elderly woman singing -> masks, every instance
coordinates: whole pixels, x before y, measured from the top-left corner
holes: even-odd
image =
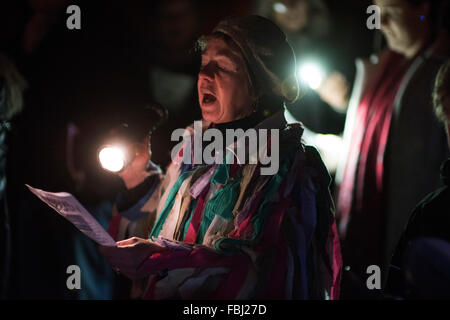
[[[198,78],[198,95],[203,118],[200,126],[193,126],[186,129],[185,137],[195,136],[197,128],[204,132],[214,129],[225,135],[230,130],[255,130],[258,134],[257,161],[248,161],[252,156],[252,145],[245,139],[238,139],[215,154],[224,159],[211,163],[189,161],[196,146],[187,139],[180,149],[173,153],[173,159],[164,176],[150,161],[150,152],[141,152],[131,164],[119,174],[128,189],[118,196],[117,209],[110,226],[110,233],[118,240],[117,247],[100,247],[100,251],[105,255],[116,270],[141,284],[140,297],[149,299],[338,299],[341,264],[340,248],[335,225],[333,203],[329,193],[330,177],[316,150],[301,143],[303,130],[300,123],[287,124],[284,114],[285,106],[299,98],[294,54],[283,33],[275,24],[257,15],[240,18],[228,18],[219,23],[210,35],[201,39],[202,63]],[[263,168],[269,155],[276,152],[279,161],[276,172],[264,174]],[[232,151],[239,144],[249,157],[242,160]],[[264,109],[278,107],[280,112],[264,120]]]

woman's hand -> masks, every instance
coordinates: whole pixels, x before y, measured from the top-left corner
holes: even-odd
[[[328,76],[316,90],[322,100],[331,106],[337,109],[342,111],[346,111],[348,105],[350,88],[346,79],[340,72],[334,72]]]
[[[116,271],[123,273],[124,275],[133,280],[145,277],[147,275],[140,274],[138,271],[139,267],[153,254],[162,252],[168,249],[159,245],[148,239],[144,239],[136,237],[131,238],[117,242],[117,247],[110,247],[100,246],[99,249],[102,254],[107,258]]]

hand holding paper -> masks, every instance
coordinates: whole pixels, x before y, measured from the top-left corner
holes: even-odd
[[[117,242],[117,247],[104,247],[100,246],[100,251],[109,261],[114,268],[129,278],[134,280],[148,276],[144,273],[140,272],[141,265],[151,256],[156,253],[160,253],[169,249],[156,243],[149,239],[144,239],[136,237],[133,237],[128,239]]]

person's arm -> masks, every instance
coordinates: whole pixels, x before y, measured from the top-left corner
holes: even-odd
[[[142,143],[135,145],[136,155],[132,163],[122,170],[119,174],[124,183],[125,187],[118,193],[113,211],[113,216],[109,225],[109,232],[116,241],[125,239],[134,236],[139,236],[144,237],[148,234],[148,230],[155,219],[156,210],[161,196],[162,189],[163,175],[161,169],[150,160],[149,139]]]
[[[158,204],[161,196],[163,176],[160,172],[155,172],[146,178],[142,183],[131,189],[124,189],[117,195],[116,202],[113,209],[113,215],[109,225],[109,233],[116,241],[125,239],[131,236],[139,236],[144,237],[148,234],[148,230],[154,222]]]

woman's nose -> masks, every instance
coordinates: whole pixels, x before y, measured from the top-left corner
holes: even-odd
[[[199,72],[199,78],[200,78],[212,81],[214,77],[214,72],[213,70],[212,63],[208,63],[208,64],[202,67],[201,68]]]

